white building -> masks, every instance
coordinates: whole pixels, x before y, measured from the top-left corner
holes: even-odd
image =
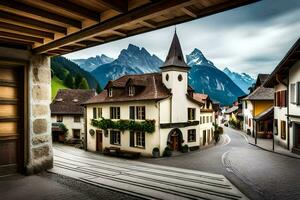
[[[278,144],[296,153],[300,154],[300,61],[299,57],[300,47],[300,38],[297,41],[282,60],[279,64],[274,70],[269,78],[264,85],[267,87],[274,87],[275,91],[275,99],[276,97],[274,112],[274,136],[276,144]]]
[[[156,73],[136,75],[126,75],[114,81],[110,81],[106,86],[103,92],[86,102],[87,116],[87,149],[91,151],[101,151],[105,148],[110,148],[114,147],[125,151],[138,152],[145,156],[152,156],[152,151],[155,147],[159,148],[161,157],[164,150],[167,146],[174,151],[181,150],[183,145],[187,145],[191,149],[198,149],[202,144],[201,128],[199,123],[200,115],[200,110],[205,103],[195,98],[193,91],[188,85],[188,71],[190,67],[185,63],[178,38],[176,33],[175,33],[168,55],[165,62],[161,68],[161,73]],[[135,126],[128,127],[120,131],[120,126],[114,127],[111,125],[105,129],[103,124],[106,119],[110,119],[116,124],[120,124],[125,121],[136,124],[152,122],[155,128],[154,133],[143,131]],[[92,125],[93,119],[95,119],[99,122],[103,122],[101,126]],[[210,125],[208,130],[211,130]]]
[[[52,130],[52,135],[53,141],[59,141],[61,142],[68,141],[72,142],[72,140],[82,140],[84,137],[85,120],[84,119],[84,108],[81,103],[83,103],[94,96],[95,96],[95,90],[71,89],[60,89],[50,105],[51,114]],[[65,134],[63,130],[62,123],[68,130]]]

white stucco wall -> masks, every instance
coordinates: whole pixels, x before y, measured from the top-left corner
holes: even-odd
[[[290,89],[290,85],[294,83],[300,82],[300,61],[297,61],[292,67],[289,72],[289,87]],[[300,105],[292,104],[290,101],[290,96],[289,98],[289,115],[291,115],[300,116]],[[290,146],[293,147],[294,143],[294,138],[293,127],[290,127]],[[290,117],[290,121],[296,123],[300,123],[300,119],[296,117]],[[290,94],[290,91],[289,92]]]
[[[277,119],[278,121],[278,134],[276,135],[274,135],[275,143],[279,144],[284,147],[286,147],[287,143],[287,136],[286,139],[282,139],[281,136],[281,121],[285,121],[286,122],[286,126],[288,126],[287,123],[287,107],[278,107],[274,106],[274,119]],[[284,85],[280,83],[274,87],[275,92],[286,90],[287,90],[287,87]],[[286,131],[287,129],[289,127],[286,127]]]
[[[213,129],[214,115],[214,114],[212,111],[211,113],[207,112],[202,112],[200,115],[199,119],[204,116],[205,118],[205,122],[204,124],[202,119],[202,123],[199,125],[200,129],[200,138],[199,142],[200,146],[203,146],[203,141],[204,143],[203,139],[204,139],[203,133],[205,129],[206,133],[206,140],[205,145],[209,144],[212,140],[212,136],[213,134],[211,130]],[[207,122],[207,117],[209,118],[209,122]],[[210,121],[210,117],[212,117],[212,122]],[[208,130],[210,130],[210,134],[208,134]]]
[[[187,72],[181,71],[171,70],[173,71],[164,71],[162,72],[163,82],[166,86],[167,88],[171,89],[172,96],[171,107],[171,122],[175,123],[179,122],[183,122],[187,121],[187,109],[182,105],[187,105],[187,101],[188,101],[186,97],[188,85],[188,79]],[[182,81],[179,81],[178,78],[179,75],[182,75],[183,78]],[[166,77],[167,73],[169,76],[169,80],[167,81],[165,77]]]
[[[252,101],[247,101],[247,110],[245,106],[245,101],[243,101],[243,113],[244,117],[243,130],[246,131],[248,130],[246,129],[250,129],[250,130],[252,134],[253,128],[253,106],[251,102]],[[251,126],[249,126],[249,119],[251,119]]]
[[[74,116],[72,115],[63,115],[63,122],[62,122],[66,127],[68,129],[68,133],[66,139],[68,140],[73,138],[73,129],[80,129],[80,139],[84,138],[84,133],[85,121],[83,116],[80,117],[80,122],[74,122]],[[53,123],[57,123],[57,117],[56,115],[52,115],[51,118],[51,122]]]

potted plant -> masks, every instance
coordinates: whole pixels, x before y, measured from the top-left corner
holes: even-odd
[[[182,151],[183,153],[187,153],[189,149],[188,145],[186,144],[182,146]]]
[[[159,149],[160,148],[157,147],[153,148],[152,154],[153,158],[158,158],[159,156]]]
[[[170,157],[172,155],[172,151],[171,151],[170,147],[167,146],[164,151],[163,154],[164,157]]]

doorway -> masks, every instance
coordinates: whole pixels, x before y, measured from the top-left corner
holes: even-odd
[[[298,149],[300,149],[300,124],[296,123],[294,123],[294,128],[295,142],[295,147]]]
[[[207,141],[206,136],[206,130],[204,130],[203,133],[203,147],[206,143],[206,139]]]
[[[24,67],[17,67],[13,66],[5,67],[0,66],[0,176],[20,172],[23,170],[24,156],[21,152],[24,152],[24,112]]]
[[[103,146],[103,137],[102,130],[96,130],[96,151],[102,152]]]
[[[168,136],[168,142],[169,146],[172,151],[177,151],[181,150],[182,136],[182,134],[180,130],[176,128],[176,129],[171,130]]]

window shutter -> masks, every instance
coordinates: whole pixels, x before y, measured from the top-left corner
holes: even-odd
[[[110,107],[110,119],[114,118],[113,117],[113,109],[114,108]]]
[[[130,131],[130,147],[134,147],[134,132],[132,131]]]
[[[297,105],[300,105],[300,82],[297,82],[297,87],[296,91],[298,91],[296,93]]]
[[[142,132],[142,138],[143,138],[142,142],[142,146],[145,147],[145,132]]]
[[[129,107],[130,111],[130,119],[134,120],[135,118],[135,107],[133,106],[131,106]]]
[[[96,110],[97,112],[96,108],[93,108],[93,119],[94,119],[98,118],[96,116]]]
[[[109,134],[110,134],[110,144],[113,144],[113,135],[111,130]]]
[[[142,112],[143,114],[142,119],[145,120],[146,112],[145,111],[145,107],[142,107]]]

